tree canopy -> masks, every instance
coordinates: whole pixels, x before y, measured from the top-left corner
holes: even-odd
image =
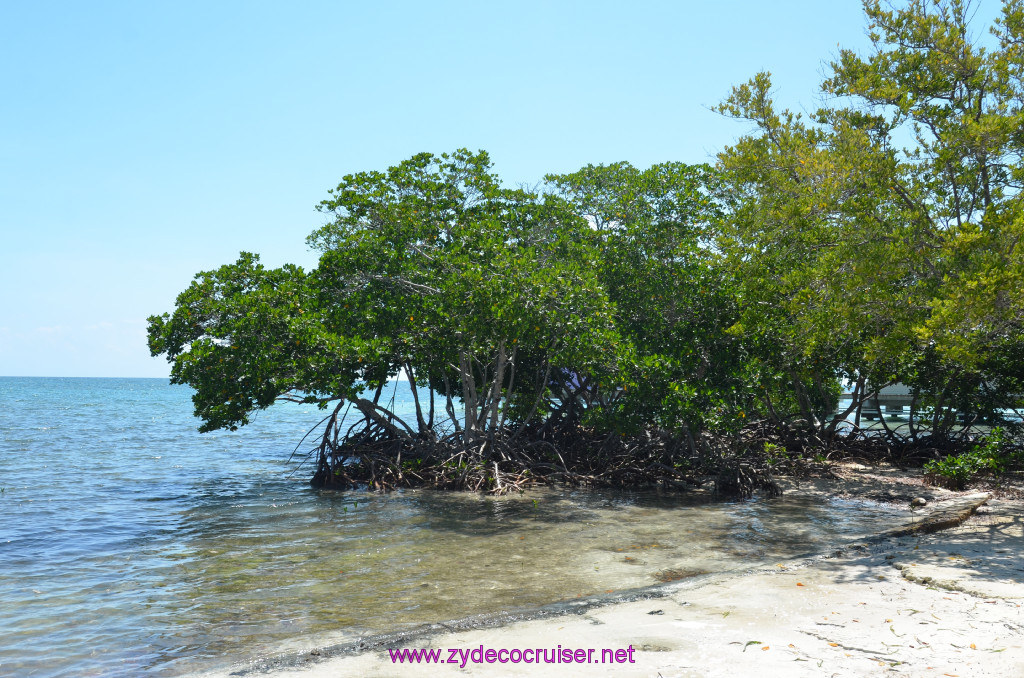
[[[740,329],[754,336],[772,333],[783,347],[778,367],[797,376],[803,366],[858,384],[862,398],[871,397],[870,388],[897,382],[912,385],[932,414],[930,432],[948,434],[957,414],[991,419],[1018,400],[1020,363],[1005,359],[1018,350],[1021,322],[1020,184],[1021,176],[1021,2],[1005,2],[1002,19],[991,29],[997,49],[987,49],[971,36],[969,3],[918,0],[890,9],[875,1],[864,2],[873,49],[866,57],[842,49],[822,87],[830,102],[807,119],[773,107],[769,74],[762,73],[740,87],[719,107],[723,113],[754,122],[756,131],[722,153],[720,165],[739,201],[723,233],[723,248],[744,271],[746,313]]]

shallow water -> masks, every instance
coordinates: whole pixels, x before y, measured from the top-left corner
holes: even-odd
[[[232,660],[303,649],[315,644],[483,612],[521,608],[613,590],[650,585],[662,579],[770,563],[877,530],[892,522],[894,511],[866,503],[784,498],[767,502],[705,504],[648,493],[542,490],[515,497],[491,498],[468,494],[408,491],[385,495],[314,491],[307,485],[310,468],[288,458],[296,442],[321,415],[314,406],[282,406],[261,414],[254,424],[236,433],[196,434],[187,391],[160,380],[0,378],[0,674],[79,675],[173,674],[216,667]]]

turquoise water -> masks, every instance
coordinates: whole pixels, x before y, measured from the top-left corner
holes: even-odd
[[[383,495],[318,491],[307,486],[312,469],[301,454],[289,459],[295,444],[323,415],[315,406],[281,405],[258,415],[254,423],[235,433],[197,434],[187,388],[169,386],[164,380],[0,378],[0,675],[176,675],[422,623],[483,612],[526,607],[605,591],[656,583],[666,571],[705,572],[772,562],[870,531],[892,520],[892,510],[856,502],[818,503],[804,499],[708,505],[650,494],[546,490],[500,500],[468,494],[412,491]],[[398,390],[399,410],[407,401]]]

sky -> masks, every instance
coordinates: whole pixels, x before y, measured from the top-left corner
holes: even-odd
[[[387,168],[416,153],[485,149],[507,185],[535,184],[547,173],[624,160],[641,168],[664,161],[707,162],[748,128],[709,110],[736,86],[764,69],[772,73],[779,103],[798,110],[813,110],[819,102],[818,84],[840,45],[865,52],[869,45],[859,0],[580,1],[448,2],[58,2],[0,3],[0,376],[167,377],[167,361],[148,355],[145,318],[170,310],[195,273],[235,261],[240,250],[258,253],[267,266],[317,264],[304,238],[324,221],[314,207],[348,173]]]

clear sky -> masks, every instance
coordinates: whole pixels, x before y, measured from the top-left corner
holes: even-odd
[[[781,103],[813,110],[824,65],[840,45],[866,50],[865,23],[858,0],[789,0],[509,2],[338,2],[6,2],[0,10],[0,376],[167,376],[167,363],[149,356],[145,341],[145,317],[168,310],[196,272],[233,261],[240,250],[258,252],[266,264],[316,265],[303,240],[323,219],[313,208],[346,173],[385,168],[417,152],[485,148],[506,184],[535,183],[545,174],[624,159],[640,167],[663,161],[706,162],[746,129],[708,109],[758,70],[771,70]]]

